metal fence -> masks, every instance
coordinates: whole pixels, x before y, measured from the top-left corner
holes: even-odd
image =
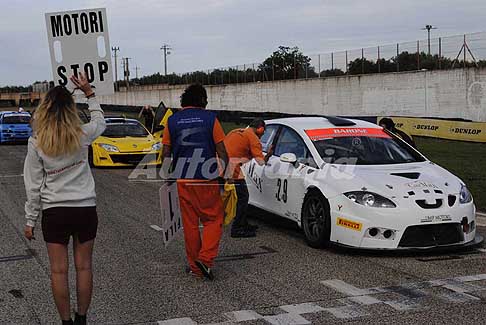
[[[479,32],[470,34],[433,38],[429,40],[422,40],[335,52],[309,55],[305,55],[306,59],[300,60],[294,56],[293,60],[287,57],[287,62],[246,63],[241,65],[180,73],[175,73],[165,76],[159,74],[135,80],[137,84],[154,84],[158,83],[179,84],[199,83],[208,85],[271,81],[293,79],[319,78],[333,76],[424,70],[435,70],[474,67],[486,67],[486,32]]]

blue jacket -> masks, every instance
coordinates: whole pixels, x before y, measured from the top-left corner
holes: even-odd
[[[218,175],[218,166],[216,156],[216,148],[213,136],[213,131],[216,119],[216,115],[213,113],[200,108],[186,108],[171,116],[168,120],[168,125],[173,157],[172,174],[174,178],[183,179],[198,179],[202,180],[215,179]]]

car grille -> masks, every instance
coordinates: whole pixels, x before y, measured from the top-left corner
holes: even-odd
[[[458,243],[464,240],[464,236],[460,223],[445,223],[443,224],[420,225],[407,227],[399,243],[399,247],[427,247],[443,245],[448,245]]]
[[[131,164],[135,165],[140,163],[143,160],[148,163],[157,160],[157,154],[112,154],[114,155],[110,155],[110,157],[113,162],[114,163]]]
[[[426,209],[436,209],[441,207],[443,203],[443,200],[441,199],[436,199],[436,202],[432,204],[428,204],[426,200],[417,200],[415,201],[421,208]]]
[[[455,203],[456,201],[456,196],[454,195],[449,195],[448,198],[448,203],[451,208]]]

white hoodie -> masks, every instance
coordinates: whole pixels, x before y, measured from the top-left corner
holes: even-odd
[[[36,144],[36,138],[30,137],[28,143],[28,150],[24,166],[24,180],[27,197],[25,205],[25,212],[28,226],[34,227],[41,210],[56,207],[83,207],[96,205],[95,183],[88,163],[88,148],[94,140],[104,132],[106,126],[102,110],[95,97],[88,99],[88,104],[91,117],[90,122],[82,126],[83,134],[81,141],[81,147],[79,151],[68,156],[50,157],[43,154]]]

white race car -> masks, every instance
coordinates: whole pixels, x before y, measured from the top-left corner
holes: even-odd
[[[330,242],[344,246],[366,249],[420,249],[455,246],[467,246],[482,243],[482,237],[476,234],[475,208],[472,197],[465,184],[456,176],[432,162],[399,138],[380,127],[369,122],[332,117],[300,117],[269,120],[261,142],[265,152],[274,146],[274,153],[265,166],[260,166],[253,160],[243,166],[250,195],[250,204],[257,207],[294,221],[302,228],[307,242],[311,247],[326,247]]]

